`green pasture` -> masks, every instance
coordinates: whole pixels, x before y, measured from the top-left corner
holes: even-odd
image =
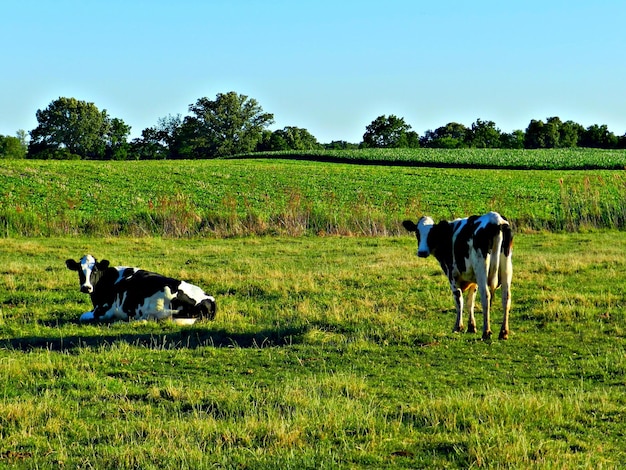
[[[0,240],[0,466],[14,468],[281,468],[623,468],[626,463],[624,438],[626,398],[625,298],[626,234],[614,230],[572,234],[518,233],[515,242],[511,340],[482,342],[479,335],[452,333],[454,310],[449,288],[434,259],[417,259],[413,237],[271,237],[166,239],[154,237],[14,237]],[[108,325],[79,325],[76,318],[90,308],[88,297],[78,291],[77,275],[64,268],[64,260],[89,252],[118,264],[136,265],[192,281],[216,296],[219,308],[216,320],[182,328],[169,323],[119,323]],[[494,306],[493,322],[501,320],[501,309]]]
[[[626,227],[626,180],[621,170],[530,170],[442,168],[390,165],[333,164],[300,160],[242,159],[238,160],[113,162],[7,161],[0,166],[0,236],[61,236],[66,235],[115,236],[218,237],[257,235],[396,235],[404,233],[400,223],[404,218],[427,214],[439,219],[497,210],[510,219],[518,231],[550,230],[554,231]]]
[[[626,318],[623,311],[626,300],[626,185],[622,153],[606,151],[557,151],[549,152],[481,151],[389,153],[365,151],[341,154],[353,163],[310,161],[311,155],[204,161],[116,162],[2,161],[0,174],[0,468],[196,469],[211,468],[279,469],[392,468],[624,468],[626,464]],[[423,214],[449,219],[495,209],[509,218],[516,228],[510,340],[483,342],[479,335],[452,333],[455,307],[447,283],[434,259],[417,259],[414,238],[401,229],[401,220]],[[218,299],[217,319],[188,326],[151,322],[80,325],[76,319],[90,308],[89,297],[79,292],[77,274],[66,269],[64,261],[87,253],[119,265],[138,266],[198,284]],[[495,301],[491,328],[497,330],[502,308]],[[494,165],[507,156],[520,159],[516,165]]]

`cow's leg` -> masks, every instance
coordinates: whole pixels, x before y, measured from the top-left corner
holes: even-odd
[[[502,255],[502,262],[500,266],[500,273],[502,296],[503,320],[499,336],[499,339],[508,339],[509,331],[509,315],[511,304],[511,293],[512,271],[512,267],[511,256],[506,257]]]
[[[487,280],[489,260],[484,260],[487,261],[475,267],[476,280],[478,291],[480,295],[483,315],[483,330],[482,339],[485,340],[490,339],[492,333],[490,327],[490,307],[491,301],[490,288],[488,284],[488,278]]]
[[[460,332],[464,330],[462,314],[463,316],[463,294],[461,289],[455,286],[451,286],[453,296],[455,301],[456,309],[456,314],[457,312],[455,326],[453,332]]]
[[[483,258],[476,253],[473,264],[477,287],[480,295],[483,315],[483,329],[482,340],[489,340],[492,334],[490,326],[490,306],[491,300],[489,280],[488,278],[489,272],[489,267],[491,258],[489,254]]]
[[[489,289],[484,285],[479,285],[478,289],[480,293],[483,313],[483,332],[482,339],[487,340],[491,338],[492,334],[490,327],[490,309],[491,297]]]
[[[467,333],[476,333],[476,322],[474,313],[475,307],[475,303],[476,291],[477,285],[473,284],[468,287],[467,296],[468,316],[469,314],[468,326]]]

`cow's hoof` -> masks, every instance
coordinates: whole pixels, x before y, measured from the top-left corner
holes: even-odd
[[[509,331],[507,330],[501,330],[499,335],[499,339],[501,340],[505,340],[508,339],[509,333]]]
[[[490,330],[489,331],[483,332],[482,339],[483,341],[487,341],[491,339],[492,333]]]
[[[471,324],[468,327],[467,332],[470,333],[476,333],[476,326]]]

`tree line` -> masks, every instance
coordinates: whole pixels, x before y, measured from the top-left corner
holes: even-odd
[[[477,120],[468,127],[460,123],[452,122],[433,130],[428,130],[420,137],[402,117],[381,115],[367,125],[361,143],[338,141],[322,144],[306,129],[290,126],[272,132],[268,129],[274,122],[273,114],[265,112],[255,99],[232,92],[218,94],[214,100],[204,97],[189,106],[188,116],[172,115],[158,119],[156,125],[143,130],[140,137],[129,140],[131,128],[122,119],[110,117],[106,110],[100,111],[94,103],[61,97],[53,101],[46,109],[36,111],[37,127],[28,133],[22,130],[15,136],[0,136],[0,158],[123,160],[166,159],[199,159],[224,157],[238,154],[268,151],[299,151],[329,149],[379,148],[493,148],[524,149],[585,147],[610,149],[626,147],[626,135],[616,136],[604,125],[593,125],[586,127],[572,121],[563,121],[557,117],[549,117],[545,121],[532,119],[524,131],[502,132],[493,121]]]

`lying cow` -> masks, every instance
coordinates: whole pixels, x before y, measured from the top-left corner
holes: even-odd
[[[213,319],[216,312],[216,303],[214,298],[204,293],[202,289],[188,283],[136,268],[124,267],[111,267],[108,260],[97,261],[92,255],[86,255],[78,262],[72,259],[65,260],[67,268],[78,272],[81,292],[90,294],[94,309],[81,315],[80,321],[106,321],[134,319],[138,320],[149,319],[158,320],[171,318],[180,323],[192,323],[197,319]]]
[[[456,305],[457,316],[454,331],[463,331],[463,292],[468,291],[467,298],[469,314],[468,332],[475,332],[474,302],[477,288],[480,293],[483,313],[483,339],[489,339],[492,333],[490,327],[490,309],[492,297],[497,287],[502,286],[503,319],[499,339],[507,339],[509,332],[509,315],[511,300],[512,260],[512,247],[513,237],[509,222],[496,212],[490,212],[484,215],[436,223],[429,217],[422,217],[417,224],[409,220],[403,221],[403,226],[410,232],[416,232],[418,247],[417,256],[424,258],[432,253],[439,262],[449,281]]]

